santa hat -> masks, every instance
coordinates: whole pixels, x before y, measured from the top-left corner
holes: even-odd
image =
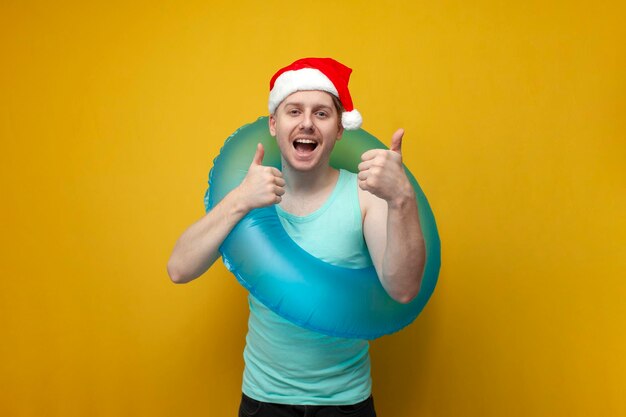
[[[330,58],[305,58],[296,61],[278,71],[272,78],[270,82],[269,109],[271,115],[285,98],[296,91],[313,90],[325,91],[337,97],[341,102],[344,109],[342,116],[342,126],[349,131],[359,129],[362,123],[361,114],[354,108],[348,88],[349,78],[352,70],[344,65]]]

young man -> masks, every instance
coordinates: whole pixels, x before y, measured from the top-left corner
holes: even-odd
[[[259,143],[247,174],[242,183],[201,219],[188,228],[178,240],[168,263],[168,273],[175,283],[189,282],[204,273],[219,256],[218,248],[236,224],[253,209],[275,204],[281,222],[294,241],[319,259],[341,266],[359,268],[373,264],[383,286],[390,296],[401,303],[409,302],[418,294],[425,260],[424,244],[414,192],[402,166],[401,149],[403,130],[399,129],[392,137],[390,150],[371,150],[363,153],[358,175],[329,166],[330,153],[345,129],[359,129],[362,117],[353,107],[348,87],[351,69],[330,58],[304,58],[276,72],[270,83],[269,111],[269,131],[276,138],[282,157],[282,169],[263,166],[264,149]],[[375,416],[371,390],[370,364],[367,341],[326,336],[299,327],[275,314],[253,297],[249,297],[250,312],[249,327],[244,354],[245,366],[239,416]]]

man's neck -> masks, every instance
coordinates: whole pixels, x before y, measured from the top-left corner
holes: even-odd
[[[292,169],[284,163],[282,171],[286,183],[285,188],[285,192],[280,206],[286,211],[296,215],[306,215],[318,209],[328,198],[332,192],[338,180],[339,171],[327,165],[308,171],[297,171]]]
[[[328,165],[323,165],[307,171],[298,171],[293,169],[286,164],[283,164],[282,171],[286,184],[286,191],[292,195],[297,197],[316,194],[329,187],[332,187],[336,182],[338,175],[338,171]]]

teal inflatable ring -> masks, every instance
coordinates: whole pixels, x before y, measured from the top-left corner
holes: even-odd
[[[383,288],[373,267],[354,269],[338,267],[319,260],[299,247],[288,235],[281,224],[274,206],[252,210],[233,229],[219,249],[225,265],[254,297],[280,316],[302,327],[328,335],[347,338],[372,339],[398,331],[409,324],[419,315],[434,291],[440,267],[440,242],[433,213],[424,194],[413,176],[405,167],[406,172],[415,190],[426,247],[426,263],[420,291],[417,297],[405,305],[392,299]],[[264,165],[281,168],[281,156],[275,140],[269,133],[267,117],[261,117],[255,122],[241,127],[226,140],[209,174],[209,186],[204,198],[205,208],[207,212],[243,181],[255,153],[257,143],[261,142],[265,148]],[[355,131],[345,131],[342,140],[335,145],[330,162],[333,167],[356,172],[362,153],[369,149],[386,149],[385,145],[364,130],[360,129]]]

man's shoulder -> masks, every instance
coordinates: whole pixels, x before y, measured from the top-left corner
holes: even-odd
[[[385,201],[376,196],[369,192],[362,189],[358,184],[358,178],[357,181],[357,191],[363,219],[369,214],[376,216],[380,215],[381,217],[385,215],[387,206]]]

